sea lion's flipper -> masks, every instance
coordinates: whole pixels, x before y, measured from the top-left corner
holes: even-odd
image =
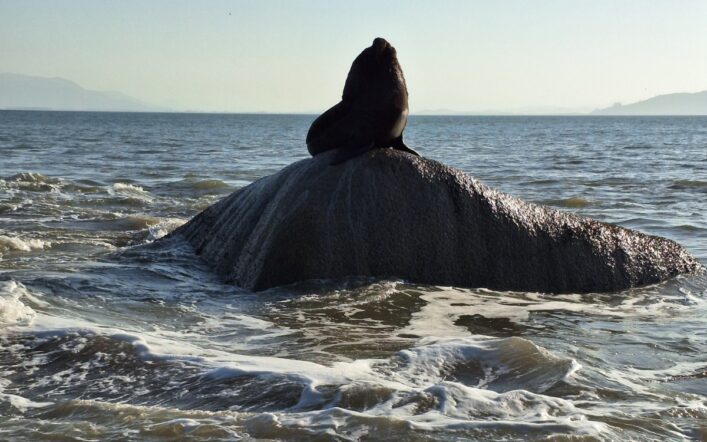
[[[330,165],[336,165],[344,162],[352,158],[362,154],[374,148],[374,141],[369,141],[371,142],[359,144],[358,146],[345,146],[337,149],[335,154],[330,162]]]
[[[395,149],[407,152],[412,154],[416,156],[420,156],[421,155],[408,146],[403,142],[402,133],[400,136],[395,139],[391,142],[391,146]]]
[[[314,156],[323,152],[340,146],[346,142],[348,134],[345,130],[341,131],[341,125],[345,126],[345,119],[349,112],[349,105],[342,101],[329,109],[317,118],[312,124],[307,134],[306,141],[309,153]]]

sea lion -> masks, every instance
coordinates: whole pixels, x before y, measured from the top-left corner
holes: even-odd
[[[372,149],[390,147],[408,152],[420,156],[415,151],[404,144],[402,134],[407,122],[408,110],[408,94],[404,77],[398,61],[395,48],[382,38],[376,38],[371,46],[367,48],[354,60],[346,80],[341,101],[318,117],[312,124],[308,132],[306,140],[309,153],[313,156],[332,149],[337,149],[337,153],[332,157],[331,164],[338,164]]]

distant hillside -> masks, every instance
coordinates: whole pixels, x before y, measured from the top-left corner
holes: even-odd
[[[707,91],[694,93],[676,93],[657,96],[646,100],[631,104],[625,105],[618,103],[609,108],[592,111],[592,115],[707,115]]]
[[[0,109],[24,109],[45,110],[128,111],[146,112],[153,111],[163,111],[167,109],[149,105],[117,92],[105,92],[86,90],[73,82],[62,78],[51,78],[31,76],[17,74],[3,73],[0,77]]]

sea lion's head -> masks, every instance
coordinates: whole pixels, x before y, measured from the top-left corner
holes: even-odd
[[[398,65],[396,49],[384,38],[377,37],[370,47],[363,51],[371,51],[378,64],[389,67],[394,64]]]
[[[385,39],[379,37],[374,39],[372,45],[362,51],[354,61],[348,75],[344,90],[344,101],[362,95],[378,94],[395,91],[406,96],[407,92],[403,75],[397,57],[397,53],[394,47]]]

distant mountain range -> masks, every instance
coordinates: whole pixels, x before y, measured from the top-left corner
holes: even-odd
[[[167,109],[151,105],[117,92],[107,92],[87,90],[69,80],[58,78],[50,78],[7,73],[0,73],[0,109],[41,110],[84,111],[110,111],[143,112],[167,111]]]
[[[703,115],[707,115],[707,91],[693,93],[675,93],[656,96],[652,98],[632,104],[624,105],[617,103],[608,108],[595,110],[590,114],[595,115]]]
[[[8,73],[0,73],[0,109],[41,110],[97,111],[150,112],[169,112],[173,110],[146,103],[118,92],[107,92],[87,90],[67,79],[42,77]],[[676,93],[657,96],[640,102],[624,105],[618,103],[608,108],[594,110],[589,115],[707,115],[707,91],[693,93]],[[528,107],[508,111],[496,110],[466,112],[443,109],[416,111],[414,115],[586,115],[587,110],[561,108],[557,107]]]
[[[424,110],[413,113],[417,115],[448,115],[452,116],[489,115],[569,115],[605,115],[609,116],[652,115],[659,116],[682,115],[707,115],[707,91],[693,93],[676,93],[656,96],[649,99],[630,104],[624,105],[617,103],[610,107],[589,112],[585,109],[574,109],[555,107],[529,107],[509,110],[465,111],[459,111],[446,109]]]

